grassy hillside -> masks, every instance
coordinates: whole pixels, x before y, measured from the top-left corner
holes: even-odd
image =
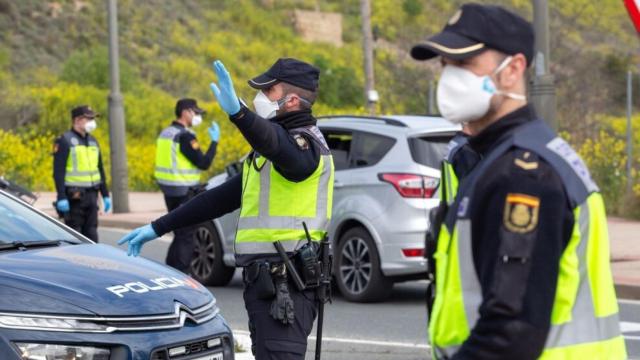
[[[214,77],[209,64],[216,58],[223,60],[234,78],[239,95],[251,101],[255,93],[244,82],[263,71],[279,57],[290,56],[312,62],[322,69],[320,99],[315,113],[324,114],[362,111],[362,57],[358,0],[119,0],[122,85],[125,101],[131,184],[136,189],[154,189],[152,170],[155,135],[173,118],[173,108],[176,98],[190,96],[199,99],[208,111],[207,120],[218,120],[222,128],[220,152],[210,173],[220,171],[224,165],[249,148],[214,102],[207,85]],[[88,103],[106,114],[108,87],[106,7],[104,0],[0,0],[0,128],[13,129],[8,133],[0,133],[3,145],[10,140],[21,146],[0,146],[0,173],[24,181],[31,187],[51,189],[49,144],[53,135],[69,127],[69,108],[80,103]],[[589,145],[587,139],[597,142],[605,135],[616,141],[622,140],[621,128],[613,125],[624,112],[625,72],[639,63],[638,41],[620,0],[551,0],[552,68],[557,80],[558,116],[562,129],[568,132],[579,148]],[[462,1],[438,0],[373,0],[372,22],[377,43],[375,56],[376,86],[381,96],[379,113],[426,113],[429,81],[437,77],[437,63],[419,63],[410,59],[408,51],[415,42],[439,30]],[[292,14],[294,9],[317,10],[340,12],[343,16],[343,46],[303,42],[293,29]],[[531,0],[497,0],[490,2],[506,6],[532,19]],[[108,153],[107,119],[101,122],[97,135]],[[19,163],[27,158],[40,163],[37,174],[29,163]],[[16,156],[25,152],[34,153],[32,157]],[[207,139],[202,128],[201,139]],[[640,139],[640,128],[634,138]]]

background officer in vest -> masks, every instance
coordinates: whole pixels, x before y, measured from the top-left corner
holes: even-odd
[[[257,359],[304,359],[308,336],[312,329],[317,310],[314,290],[299,291],[287,282],[281,259],[274,247],[274,241],[280,241],[289,255],[306,242],[302,222],[308,225],[313,242],[320,241],[327,231],[330,218],[333,187],[333,162],[324,138],[316,126],[316,120],[310,112],[317,95],[319,71],[314,67],[297,59],[280,59],[265,73],[249,81],[249,85],[259,91],[253,102],[256,113],[239,103],[230,76],[220,61],[215,61],[214,68],[220,83],[211,85],[218,102],[252,147],[253,151],[244,162],[242,173],[234,176],[221,185],[197,196],[181,207],[145,226],[137,229],[120,240],[119,244],[128,243],[128,253],[137,256],[143,244],[169,231],[221,216],[241,207],[235,247],[236,265],[244,267],[243,276],[245,285],[244,300],[248,312],[253,352]]]
[[[411,55],[422,61],[439,55],[444,68],[438,85],[438,105],[444,117],[455,123],[466,123],[470,132],[469,145],[482,158],[459,184],[455,200],[448,210],[439,234],[436,255],[436,296],[429,326],[429,335],[435,359],[626,359],[625,346],[619,329],[617,304],[610,271],[606,218],[602,198],[587,169],[577,154],[536,116],[526,99],[526,71],[532,61],[534,36],[532,26],[522,18],[500,7],[467,4],[454,14],[442,32],[413,47]]]
[[[99,115],[88,106],[84,105],[75,108],[71,111],[72,125],[71,129],[55,140],[53,153],[54,157],[53,175],[57,193],[56,209],[63,215],[66,224],[94,241],[98,241],[97,229],[98,223],[98,190],[102,195],[105,213],[111,209],[111,201],[107,187],[100,149],[97,140],[89,134],[97,128],[96,119]]]
[[[220,132],[218,124],[214,122],[207,130],[211,141],[206,153],[202,153],[194,132],[190,129],[201,124],[204,111],[198,107],[196,100],[192,99],[180,99],[176,104],[175,110],[176,120],[161,132],[157,140],[156,153],[156,162],[154,175],[159,186],[163,193],[168,211],[172,211],[192,197],[199,189],[201,171],[209,168],[215,156],[220,136]],[[188,273],[194,250],[193,226],[174,230],[174,238],[169,248],[166,260],[166,264],[184,272]]]

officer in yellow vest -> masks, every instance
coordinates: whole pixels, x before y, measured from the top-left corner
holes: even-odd
[[[209,168],[215,156],[220,136],[219,126],[215,122],[207,129],[211,142],[206,152],[202,152],[192,128],[201,125],[204,111],[198,107],[197,100],[187,98],[178,100],[175,107],[176,120],[159,134],[156,144],[156,155],[154,176],[160,188],[163,193],[167,210],[171,211],[183,204],[199,191],[201,171]],[[188,273],[194,250],[193,226],[174,230],[174,238],[169,248],[166,259],[166,264],[184,272]]]
[[[71,110],[72,125],[71,129],[55,140],[53,155],[53,175],[57,193],[56,210],[62,214],[66,224],[94,241],[98,241],[97,229],[98,223],[98,190],[102,195],[105,213],[111,209],[111,202],[107,188],[101,154],[97,140],[89,134],[97,128],[96,118],[100,115],[84,104]]]
[[[304,359],[309,335],[317,312],[316,295],[313,289],[301,291],[291,284],[281,258],[274,247],[274,242],[279,241],[288,255],[294,255],[307,245],[303,222],[309,227],[312,247],[326,235],[331,215],[334,171],[333,161],[323,135],[317,127],[311,108],[317,97],[319,71],[311,65],[295,59],[284,58],[278,60],[267,72],[250,80],[249,85],[259,91],[253,102],[255,113],[239,102],[229,74],[219,60],[213,64],[220,83],[210,85],[220,105],[250,144],[253,150],[245,160],[242,173],[232,177],[223,184],[197,196],[182,206],[148,225],[137,229],[120,240],[119,244],[128,243],[128,253],[137,257],[144,243],[175,229],[218,217],[240,208],[240,215],[235,242],[235,263],[243,269],[245,307],[248,311],[253,353],[257,359]]]
[[[500,7],[466,3],[455,13],[442,32],[413,47],[411,55],[419,61],[441,56],[443,70],[438,86],[438,106],[444,117],[455,123],[466,123],[470,133],[469,146],[482,158],[459,184],[455,199],[448,210],[438,236],[436,255],[436,297],[429,323],[429,336],[435,359],[556,359],[561,360],[596,359],[626,359],[625,343],[619,329],[618,310],[609,261],[609,247],[606,218],[602,197],[587,168],[574,150],[539,119],[527,103],[525,74],[532,61],[534,36],[531,23]]]

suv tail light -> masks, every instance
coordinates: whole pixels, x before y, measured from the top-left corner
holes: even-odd
[[[392,173],[383,173],[379,175],[379,180],[390,183],[395,187],[402,197],[409,198],[432,198],[437,189],[439,183],[438,179],[432,177],[412,174]]]

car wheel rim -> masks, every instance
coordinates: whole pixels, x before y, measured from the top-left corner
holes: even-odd
[[[340,271],[342,282],[349,292],[356,294],[362,293],[367,287],[370,281],[372,268],[370,250],[366,242],[361,238],[351,238],[346,241],[342,251],[342,260],[340,266]]]
[[[191,265],[192,273],[201,279],[207,278],[212,274],[214,261],[215,261],[214,242],[213,237],[210,231],[204,227],[200,227],[195,232],[195,239],[194,256]]]

